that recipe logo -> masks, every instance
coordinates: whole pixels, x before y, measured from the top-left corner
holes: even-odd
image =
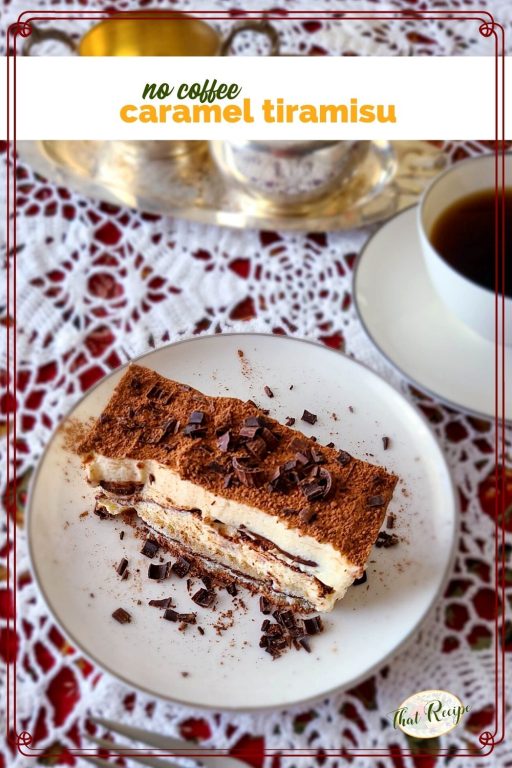
[[[388,716],[393,722],[393,728],[401,730],[411,737],[423,739],[434,738],[447,733],[461,723],[463,717],[470,709],[470,705],[464,705],[460,699],[448,691],[434,689],[430,689],[415,693],[406,699],[398,709],[392,711]]]
[[[258,122],[279,124],[308,123],[318,124],[335,123],[396,123],[396,106],[392,104],[365,103],[356,98],[340,103],[319,104],[307,103],[290,103],[283,98],[263,99],[257,108],[250,98],[241,98],[242,87],[236,83],[225,83],[206,79],[202,82],[170,84],[166,82],[146,84],[142,91],[139,103],[124,104],[119,111],[120,119],[126,123],[250,123]]]

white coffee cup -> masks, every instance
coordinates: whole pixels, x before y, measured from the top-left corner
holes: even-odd
[[[455,164],[436,177],[423,193],[418,209],[418,224],[422,249],[428,273],[436,291],[447,307],[462,321],[473,330],[490,341],[502,343],[502,295],[496,303],[495,291],[482,286],[466,277],[449,265],[431,243],[431,235],[434,224],[445,210],[458,200],[479,191],[495,188],[496,159],[494,154],[465,159]],[[505,343],[512,346],[512,298],[505,297],[504,304],[506,330]],[[512,179],[512,154],[505,154],[505,179]],[[496,312],[498,317],[498,334],[496,337]],[[501,175],[501,159],[498,171]],[[512,268],[509,264],[506,269]]]

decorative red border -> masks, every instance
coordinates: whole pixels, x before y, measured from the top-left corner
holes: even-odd
[[[237,11],[187,11],[187,15],[204,20],[262,18],[283,22],[301,20],[412,20],[459,20],[480,22],[479,33],[485,37],[494,37],[495,75],[495,196],[496,203],[495,234],[496,293],[495,298],[495,466],[496,499],[495,504],[495,663],[495,731],[485,731],[479,735],[481,750],[469,749],[454,753],[447,750],[440,750],[435,754],[380,749],[324,750],[324,756],[359,757],[402,757],[428,758],[468,756],[488,756],[505,737],[505,622],[502,621],[500,649],[499,606],[505,612],[505,474],[498,462],[505,457],[505,346],[498,344],[499,336],[505,342],[505,298],[501,296],[501,327],[499,321],[498,275],[500,271],[503,286],[505,277],[505,31],[488,10],[468,11],[342,11],[288,11],[282,14],[277,12]],[[96,21],[114,17],[118,19],[141,18],[154,20],[179,16],[181,11],[28,11],[20,13],[18,20],[7,28],[7,137],[8,149],[12,141],[14,150],[12,164],[7,151],[7,239],[6,244],[7,316],[13,320],[6,325],[7,345],[7,387],[15,402],[17,394],[16,323],[16,190],[17,159],[16,154],[16,81],[17,37],[27,38],[31,33],[33,21],[86,20]],[[58,755],[30,748],[34,737],[26,731],[18,733],[16,727],[16,658],[12,665],[7,664],[6,709],[7,737],[25,757],[93,756],[99,753],[96,749],[69,750]],[[10,540],[10,523],[8,519],[7,586],[14,589],[14,617],[7,618],[7,631],[14,629],[16,621],[16,524]],[[7,411],[7,434],[13,436],[12,445],[7,440],[7,487],[14,495],[16,484],[16,420]],[[252,756],[312,757],[318,755],[318,750],[284,751],[273,749]],[[139,756],[163,756],[202,757],[191,752],[176,753],[131,749]],[[201,754],[221,758],[227,755],[226,751],[212,750]],[[502,233],[500,253],[498,243],[500,201]],[[128,756],[128,753],[110,751],[110,757]],[[9,263],[12,252],[13,268]],[[13,216],[11,237],[11,211]],[[11,72],[13,86],[11,95]],[[10,552],[12,543],[14,556]]]

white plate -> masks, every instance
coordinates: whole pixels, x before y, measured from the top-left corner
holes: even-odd
[[[41,460],[31,492],[28,523],[33,570],[54,616],[72,641],[98,665],[133,686],[165,698],[200,707],[243,710],[287,706],[355,683],[384,661],[414,631],[440,593],[452,558],[457,515],[454,490],[443,455],[426,421],[402,396],[370,370],[323,346],[285,337],[253,334],[234,334],[199,338],[161,348],[139,359],[140,363],[211,394],[254,399],[280,420],[294,415],[306,434],[315,434],[323,444],[332,440],[358,457],[383,464],[402,477],[390,509],[397,514],[397,532],[403,540],[396,548],[373,550],[366,585],[351,587],[346,597],[325,620],[326,632],[312,640],[312,654],[290,652],[275,662],[258,647],[262,618],[256,597],[244,596],[249,610],[235,613],[235,625],[219,637],[212,628],[221,611],[232,607],[232,599],[223,591],[217,613],[196,607],[187,594],[185,580],[172,579],[159,585],[146,579],[148,560],[139,553],[141,544],[130,527],[115,519],[101,520],[91,514],[80,519],[80,514],[93,508],[93,491],[85,483],[77,458],[65,451],[62,431],[57,432]],[[193,626],[181,634],[175,624],[161,620],[159,611],[147,605],[147,599],[172,595],[181,611],[195,611],[206,632],[203,638]],[[122,373],[120,369],[91,390],[69,416],[84,421],[100,413]],[[112,611],[121,606],[133,614],[132,624],[120,625],[111,618]],[[126,555],[132,577],[123,583],[112,567]],[[305,407],[319,416],[314,428],[299,421]],[[262,391],[267,383],[276,394],[271,401]],[[382,436],[390,436],[391,447],[384,453]],[[238,355],[239,348],[245,352],[246,363]],[[127,531],[123,540],[119,538],[120,529]]]
[[[495,345],[477,334],[450,312],[435,292],[425,267],[416,223],[417,207],[412,207],[397,215],[380,228],[365,246],[356,265],[354,281],[354,297],[359,317],[371,339],[388,360],[412,383],[451,406],[485,418],[495,418]],[[512,381],[512,347],[505,349],[505,381]],[[505,421],[512,421],[512,398],[505,405]]]

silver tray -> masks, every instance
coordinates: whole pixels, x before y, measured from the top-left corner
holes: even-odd
[[[48,180],[95,199],[204,223],[241,228],[323,231],[349,230],[380,222],[416,202],[426,185],[446,164],[446,157],[437,147],[425,141],[373,141],[366,157],[352,178],[322,200],[287,210],[273,208],[271,204],[242,192],[223,177],[212,161],[207,143],[188,154],[163,157],[151,157],[146,142],[90,141],[20,141],[17,145],[20,158]]]

